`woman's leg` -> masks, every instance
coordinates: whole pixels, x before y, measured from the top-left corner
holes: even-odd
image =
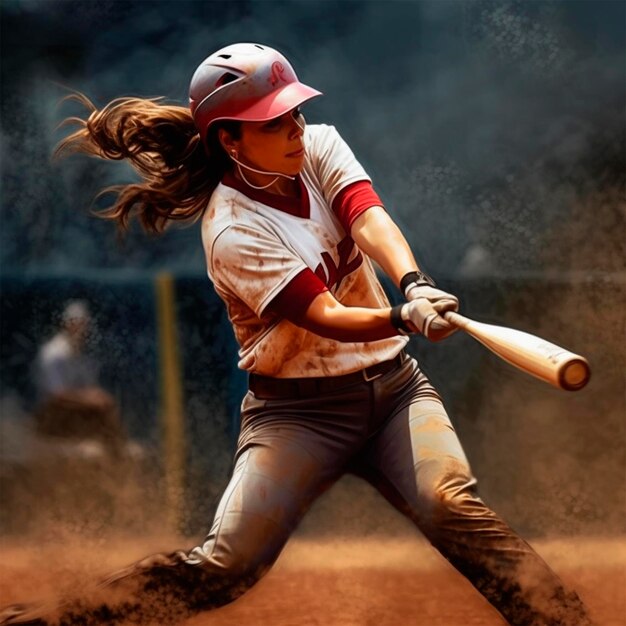
[[[375,436],[360,457],[357,471],[376,486],[398,509],[412,519],[429,540],[502,614],[514,626],[582,626],[589,623],[584,607],[575,593],[566,591],[558,577],[524,540],[520,539],[476,494],[476,483],[462,448],[439,397],[415,362],[411,362],[414,371],[413,380],[402,388],[381,390],[381,398],[391,398],[389,408],[393,416]]]
[[[82,625],[132,623],[170,625],[199,612],[221,606],[237,598],[259,580],[275,561],[289,536],[314,499],[340,475],[345,465],[346,448],[350,448],[351,436],[341,445],[317,431],[315,414],[301,420],[298,415],[299,403],[273,402],[273,408],[265,408],[266,403],[249,396],[244,407],[244,428],[232,478],[220,501],[212,527],[204,542],[191,550],[153,555],[112,575],[90,594],[64,604],[53,611],[24,613],[3,623],[9,624]]]

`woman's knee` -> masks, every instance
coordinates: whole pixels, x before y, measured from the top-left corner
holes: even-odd
[[[192,550],[184,559],[184,567],[188,569],[194,581],[192,585],[196,590],[194,595],[195,603],[201,605],[201,608],[210,608],[220,606],[236,600],[259,581],[271,567],[273,559],[267,558],[257,549],[256,553],[250,554],[241,553],[234,549],[205,552],[202,547]]]
[[[431,472],[429,481],[423,480],[418,484],[419,516],[423,524],[434,527],[448,526],[456,521],[462,522],[472,519],[481,518],[489,513],[487,508],[477,494],[476,489],[477,482],[467,465],[459,462],[455,459],[451,459],[444,464],[440,464],[437,472]]]
[[[234,601],[243,595],[257,583],[271,567],[265,564],[248,564],[237,563],[229,568],[217,570],[207,565],[193,566],[197,571],[195,590],[192,594],[192,608],[199,610],[208,610],[219,607]]]
[[[137,602],[143,612],[175,608],[180,614],[191,615],[203,611],[220,607],[237,599],[253,586],[268,570],[270,565],[242,557],[232,553],[226,558],[221,559],[208,556],[199,549],[195,549],[188,553],[181,551],[168,554],[156,554],[142,560],[127,568],[116,573],[105,581],[106,588],[121,592],[131,603]]]

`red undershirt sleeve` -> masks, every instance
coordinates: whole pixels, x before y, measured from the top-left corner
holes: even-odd
[[[308,268],[306,268],[300,272],[275,296],[267,306],[267,311],[271,312],[297,325],[301,322],[308,308],[318,294],[328,291],[328,287],[321,281],[319,277]]]
[[[296,324],[300,323],[310,305],[317,295],[329,289],[308,267],[297,274],[273,299],[267,306],[267,311],[271,312]],[[356,218],[372,206],[384,206],[380,198],[373,188],[370,182],[363,180],[348,185],[338,193],[333,202],[332,207],[348,234],[352,225]]]
[[[373,188],[369,181],[363,180],[353,183],[340,190],[334,199],[332,205],[332,209],[339,219],[348,234],[355,219],[372,206],[384,206],[380,198]]]

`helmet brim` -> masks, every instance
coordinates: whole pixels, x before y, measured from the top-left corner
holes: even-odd
[[[216,117],[211,124],[221,120],[231,120],[255,122],[262,122],[271,120],[288,112],[310,100],[324,94],[319,91],[299,82],[294,82],[274,91],[234,114]]]

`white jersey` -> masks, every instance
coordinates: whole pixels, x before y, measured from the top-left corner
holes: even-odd
[[[352,183],[370,179],[333,126],[308,125],[304,137],[306,155],[301,180],[308,196],[309,218],[294,215],[260,202],[222,183],[214,191],[202,221],[202,236],[209,278],[226,306],[240,349],[239,367],[250,372],[275,377],[310,377],[343,375],[395,357],[409,340],[400,336],[369,342],[342,342],[322,337],[297,326],[266,311],[267,306],[296,275],[308,267],[322,279],[336,299],[344,305],[377,308],[390,306],[370,260],[354,243],[331,208],[333,200],[340,190]]]

